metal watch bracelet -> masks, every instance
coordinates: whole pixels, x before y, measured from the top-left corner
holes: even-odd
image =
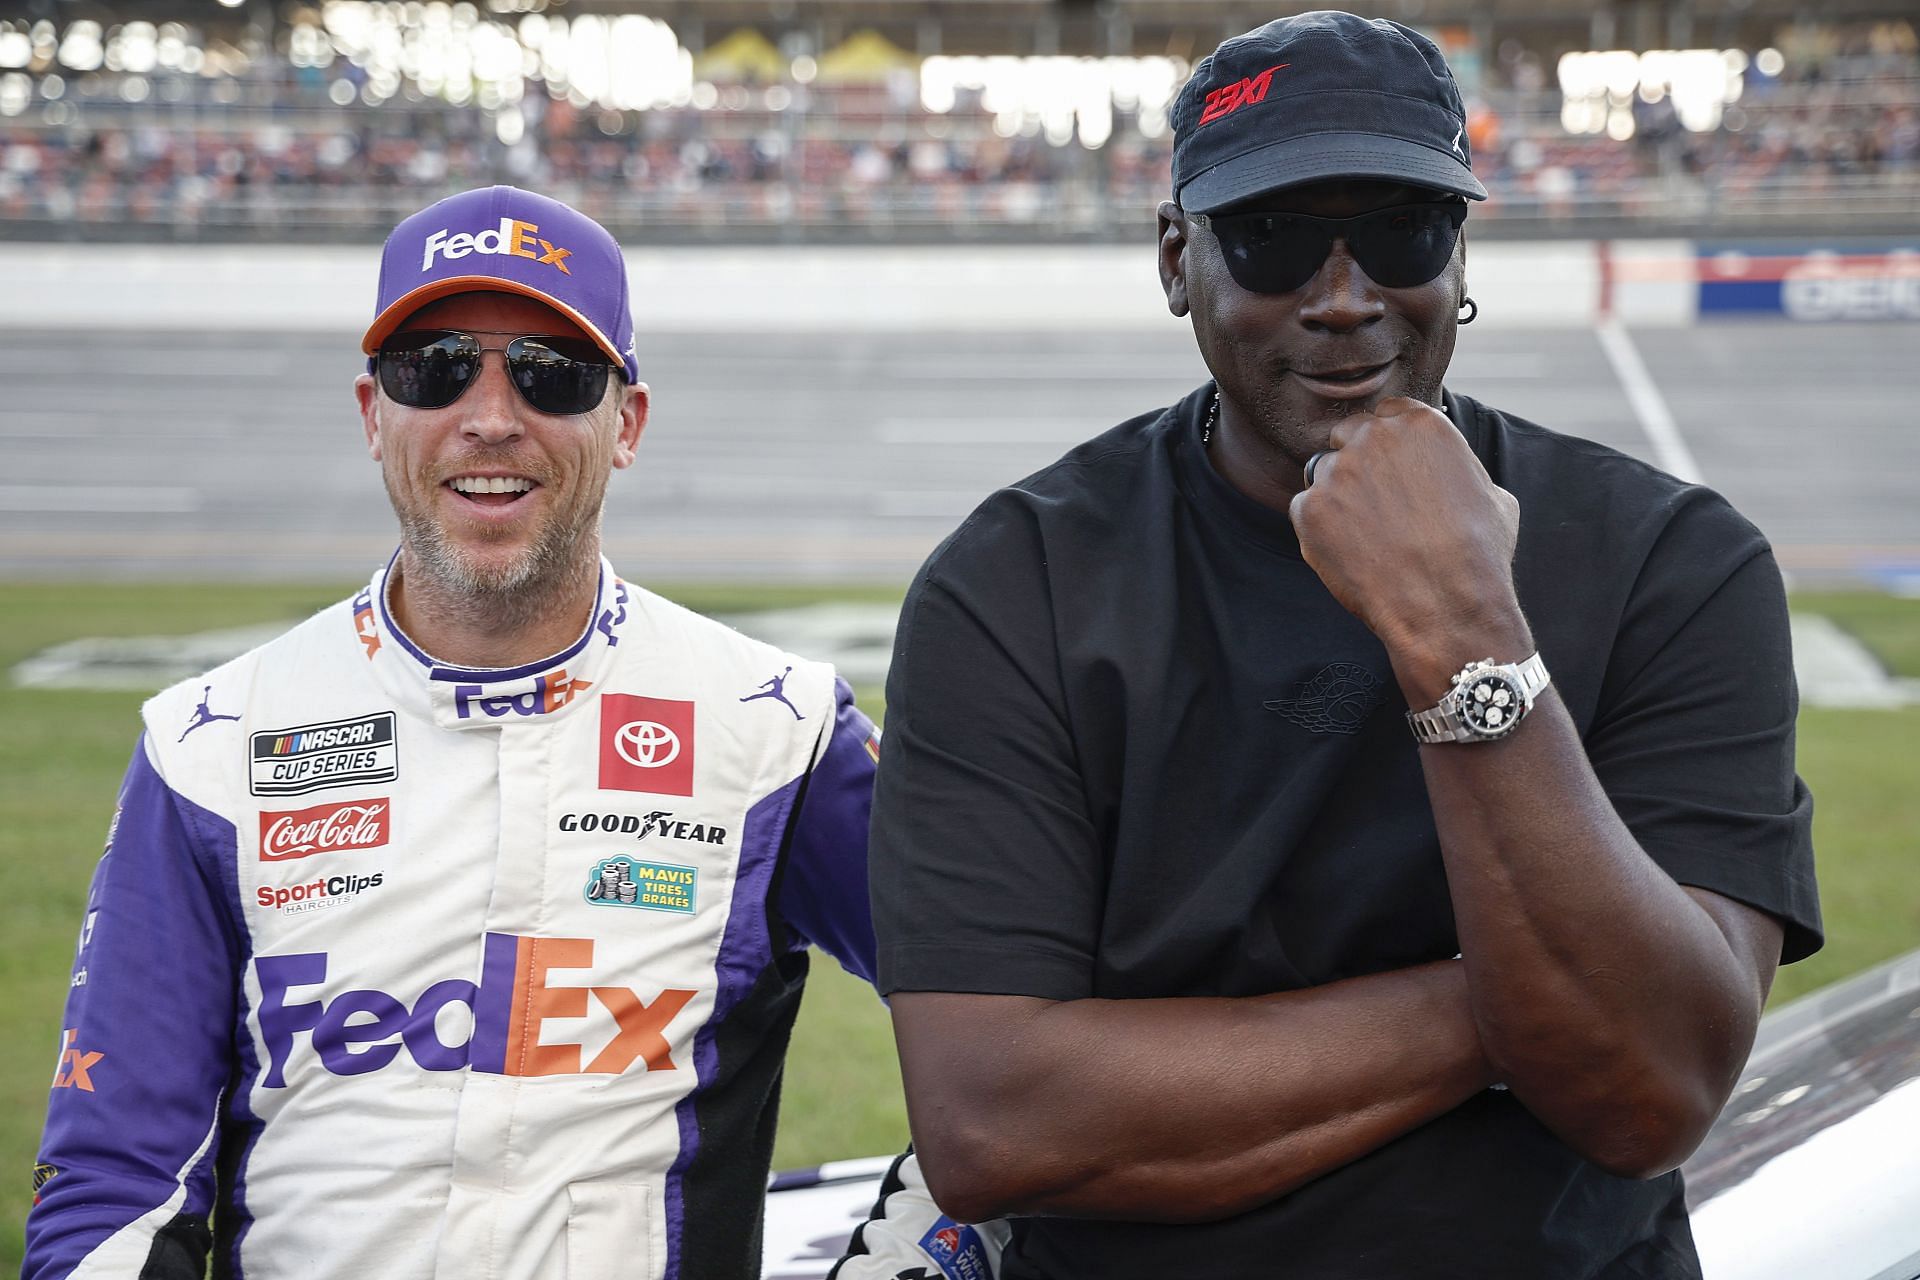
[[[1550,677],[1538,652],[1515,664],[1501,664],[1490,658],[1468,664],[1454,677],[1453,686],[1434,708],[1406,714],[1409,726],[1420,745],[1493,741],[1508,734],[1531,711],[1535,698],[1550,684]]]

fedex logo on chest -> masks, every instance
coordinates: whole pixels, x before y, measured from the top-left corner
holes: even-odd
[[[595,941],[583,938],[540,938],[490,933],[485,938],[481,980],[447,979],[430,983],[410,1001],[378,989],[352,989],[324,995],[330,959],[326,952],[261,956],[254,962],[261,993],[257,1020],[268,1058],[263,1087],[282,1089],[302,1039],[328,1073],[343,1076],[378,1072],[406,1052],[423,1071],[453,1071],[468,1068],[484,1073],[517,1076],[622,1074],[640,1062],[644,1071],[673,1071],[671,1024],[698,992],[673,988],[644,992],[621,986],[595,984],[589,975],[571,983],[553,972],[593,969]],[[587,1018],[591,1000],[605,1010],[616,1026],[612,1036],[591,1045],[564,1038],[568,1031],[545,1024]],[[690,1042],[692,1027],[680,1034]]]
[[[530,682],[517,685],[456,684],[451,695],[456,717],[461,720],[475,719],[477,714],[493,720],[511,716],[526,717],[546,715],[566,705],[593,686],[588,681],[570,677],[565,668],[534,677]]]

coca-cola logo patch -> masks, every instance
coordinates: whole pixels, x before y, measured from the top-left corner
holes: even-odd
[[[318,854],[373,848],[387,845],[390,833],[391,803],[385,796],[373,799],[327,804],[290,812],[260,812],[260,860],[269,862],[293,860]]]

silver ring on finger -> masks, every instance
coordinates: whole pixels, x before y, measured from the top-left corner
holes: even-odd
[[[1315,480],[1317,467],[1332,451],[1327,449],[1313,453],[1306,462],[1304,468],[1304,477],[1306,486],[1311,487]]]

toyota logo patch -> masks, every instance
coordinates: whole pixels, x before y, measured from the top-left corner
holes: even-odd
[[[619,790],[663,795],[692,796],[696,751],[696,714],[694,702],[628,694],[606,693],[600,703],[599,786],[604,790]]]
[[[636,721],[621,726],[614,735],[614,746],[621,758],[635,767],[649,769],[663,767],[678,758],[681,749],[679,737],[672,729],[655,721]]]

